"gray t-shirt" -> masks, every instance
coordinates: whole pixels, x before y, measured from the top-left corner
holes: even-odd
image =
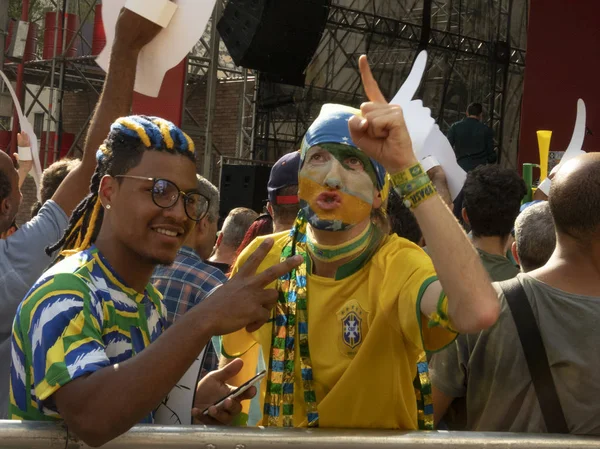
[[[64,232],[68,224],[68,217],[60,207],[50,199],[41,208],[38,215],[24,225],[16,232],[6,240],[0,240],[0,419],[6,419],[8,415],[10,362],[11,362],[10,341],[13,321],[19,304],[53,259],[45,253],[46,247],[58,241]]]
[[[448,396],[467,399],[467,430],[478,431],[547,432],[514,322],[505,299],[496,285],[501,301],[501,315],[494,326],[477,334],[464,335],[446,350],[435,355],[430,363],[432,384]],[[600,314],[600,298],[575,295],[554,288],[525,274],[519,274],[520,279],[536,316],[561,404],[571,433],[585,435],[600,435],[600,408],[597,403],[600,396],[600,333],[598,329],[598,318]]]
[[[477,249],[482,264],[488,273],[493,282],[498,282],[514,278],[519,272],[519,270],[510,260],[503,256],[488,253],[479,249]]]

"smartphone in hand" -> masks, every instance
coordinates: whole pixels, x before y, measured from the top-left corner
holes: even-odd
[[[259,383],[266,375],[268,371],[264,370],[231,392],[226,396],[220,399],[212,405],[203,410],[202,415],[208,415],[209,408],[213,406],[218,407],[224,403],[226,399],[231,398],[236,398],[247,390],[254,385]]]

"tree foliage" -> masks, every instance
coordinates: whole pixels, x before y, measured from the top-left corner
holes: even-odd
[[[29,13],[30,21],[34,22],[38,22],[43,20],[44,15],[44,11],[48,8],[52,6],[51,2],[47,0],[30,0]],[[20,19],[22,10],[22,0],[9,0],[9,17],[15,19]]]

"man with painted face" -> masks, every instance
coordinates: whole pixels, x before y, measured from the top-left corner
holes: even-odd
[[[476,332],[493,324],[499,313],[498,299],[472,245],[440,197],[415,157],[400,107],[386,103],[373,77],[365,57],[361,57],[360,66],[364,89],[370,101],[361,105],[361,111],[338,105],[325,105],[304,138],[298,190],[302,207],[292,232],[276,234],[274,247],[260,267],[259,271],[293,254],[303,256],[304,263],[277,281],[279,300],[271,321],[253,333],[242,331],[223,337],[223,356],[230,358],[247,354],[250,363],[257,343],[262,347],[270,373],[260,389],[264,408],[262,425],[288,426],[414,429],[431,427],[431,422],[423,422],[417,402],[430,413],[431,402],[414,389],[413,383],[422,366],[417,363],[426,351],[440,350],[454,340],[457,332]],[[431,258],[410,241],[389,234],[383,212],[390,184],[413,211],[427,241]],[[261,244],[258,238],[237,260],[241,263]],[[248,362],[238,378],[241,383],[248,378],[253,369]]]

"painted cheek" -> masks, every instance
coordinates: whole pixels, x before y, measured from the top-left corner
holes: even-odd
[[[307,176],[302,176],[302,173],[299,179],[299,190],[298,192],[299,198],[309,203],[311,207],[314,207],[314,202],[317,196],[327,189],[320,183],[315,181],[311,178]]]
[[[307,178],[324,185],[324,182],[328,173],[331,169],[331,161],[327,161],[319,164],[313,164],[307,163],[301,170],[299,176]]]
[[[373,204],[373,184],[371,179],[366,172],[352,172],[346,169],[343,180],[344,185],[342,190],[349,194],[358,198],[370,204]]]

